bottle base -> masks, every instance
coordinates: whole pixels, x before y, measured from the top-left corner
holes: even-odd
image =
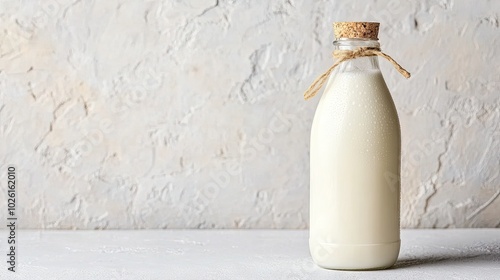
[[[339,244],[318,242],[310,239],[309,241],[310,253],[315,263],[322,268],[340,270],[373,270],[389,268],[395,263],[398,257],[400,248],[400,241],[390,243],[368,244]]]

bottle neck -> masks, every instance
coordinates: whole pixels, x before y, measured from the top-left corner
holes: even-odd
[[[369,56],[365,57],[360,57],[346,61],[340,64],[337,71],[340,72],[379,70],[378,56]],[[378,48],[381,46],[377,40],[366,39],[348,38],[341,38],[341,39],[334,41],[333,44],[336,50],[355,50],[360,47],[374,47]]]

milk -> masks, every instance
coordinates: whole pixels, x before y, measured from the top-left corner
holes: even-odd
[[[322,267],[336,269],[372,269],[388,267],[395,263],[399,252],[400,242],[399,214],[400,206],[400,126],[394,103],[377,64],[375,69],[352,71],[342,71],[330,77],[315,113],[311,132],[310,175],[310,251],[315,262]]]

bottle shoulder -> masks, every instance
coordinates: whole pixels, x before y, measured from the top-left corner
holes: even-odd
[[[398,115],[396,109],[393,99],[380,71],[375,72],[345,73],[339,73],[332,77],[321,98],[318,104],[313,121],[313,130],[317,127],[343,127],[347,124],[352,123],[360,123],[377,129],[377,126],[388,126],[396,130],[400,128]]]

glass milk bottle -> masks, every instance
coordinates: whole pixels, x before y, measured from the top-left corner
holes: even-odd
[[[326,73],[328,81],[317,108],[312,125],[310,147],[310,252],[315,262],[323,268],[350,270],[379,269],[389,267],[397,261],[400,245],[400,157],[401,145],[400,126],[395,106],[379,68],[378,56],[383,54],[366,54],[352,58],[353,53],[361,47],[366,51],[379,51],[378,32],[379,23],[360,23],[342,22],[334,24],[336,39],[334,46],[346,60],[337,65],[334,74]]]

